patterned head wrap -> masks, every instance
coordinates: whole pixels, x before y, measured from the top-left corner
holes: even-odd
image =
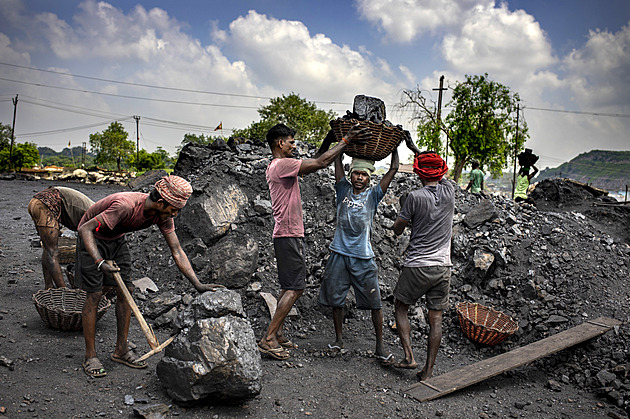
[[[192,193],[192,187],[189,182],[179,176],[169,175],[157,181],[154,186],[155,188],[166,202],[177,208],[183,208]]]
[[[414,160],[413,171],[421,178],[427,181],[439,181],[448,170],[448,168],[445,162],[437,153],[431,151],[427,151],[416,155]]]
[[[370,176],[374,173],[375,169],[374,165],[375,161],[357,158],[353,158],[350,167],[348,174],[350,176],[354,170],[367,172]]]

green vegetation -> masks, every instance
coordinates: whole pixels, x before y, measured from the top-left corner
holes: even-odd
[[[539,180],[550,178],[570,178],[602,189],[619,191],[625,189],[626,185],[630,185],[630,151],[615,151],[593,150],[586,153],[581,154],[570,161],[562,164],[556,168],[542,170],[536,179]]]
[[[127,140],[128,134],[119,122],[112,122],[108,128],[102,132],[98,132],[90,135],[89,139],[90,145],[96,153],[96,163],[109,168],[115,163],[118,171],[121,171],[121,164],[128,161],[135,150],[135,144],[131,141]]]
[[[508,87],[488,79],[488,74],[471,76],[466,75],[466,82],[458,83],[453,89],[452,99],[444,108],[452,109],[442,121],[438,121],[436,109],[430,105],[419,89],[403,92],[404,98],[399,107],[412,109],[419,123],[417,131],[419,138],[417,143],[419,147],[444,152],[439,137],[439,129],[445,134],[448,140],[449,151],[455,158],[455,163],[452,171],[454,180],[458,181],[464,168],[475,159],[493,175],[500,176],[503,169],[508,167],[509,161],[514,154],[515,149],[521,151],[528,136],[528,129],[525,121],[520,121],[519,126],[518,143],[516,137],[517,104],[520,100],[517,93],[512,93]]]
[[[12,169],[18,170],[25,167],[30,168],[38,164],[39,162],[39,154],[36,145],[33,143],[16,143],[13,148],[12,157],[12,164],[10,164],[10,147],[6,147],[0,150],[0,170],[4,171]]]
[[[289,95],[271,99],[270,104],[262,107],[258,110],[261,120],[253,123],[248,127],[242,130],[234,130],[234,136],[255,140],[265,141],[266,132],[273,126],[279,123],[285,124],[296,131],[296,139],[316,145],[320,145],[330,129],[329,121],[336,118],[336,114],[333,110],[325,111],[318,109],[314,103],[310,102],[293,93]]]

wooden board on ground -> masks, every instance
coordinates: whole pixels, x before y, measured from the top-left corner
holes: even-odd
[[[259,293],[266,303],[270,313],[270,318],[273,318],[277,308],[277,300],[272,294],[260,291],[262,292]],[[297,309],[294,307],[292,307],[287,317],[294,318],[298,316]]]
[[[618,320],[604,317],[600,317],[554,335],[533,343],[476,363],[418,383],[409,388],[406,393],[420,402],[432,400],[492,377],[512,369],[529,363],[600,335],[621,324]]]

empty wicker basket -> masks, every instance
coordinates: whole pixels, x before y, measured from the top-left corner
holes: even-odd
[[[378,161],[383,159],[393,152],[405,137],[402,129],[398,127],[391,127],[369,121],[361,121],[354,119],[345,119],[339,118],[329,122],[335,135],[336,140],[340,142],[353,125],[359,124],[360,128],[368,128],[362,136],[366,143],[360,145],[352,143],[345,147],[344,153],[352,157]]]
[[[496,345],[515,333],[518,329],[518,324],[509,316],[501,312],[477,303],[463,302],[456,303],[456,308],[461,328],[469,339],[477,343],[485,345]]]
[[[82,310],[87,293],[81,289],[58,288],[37,291],[32,298],[39,315],[46,324],[53,328],[68,331],[77,331],[82,329]],[[97,321],[102,317],[111,305],[111,303],[107,298],[102,297],[99,303],[97,313]]]

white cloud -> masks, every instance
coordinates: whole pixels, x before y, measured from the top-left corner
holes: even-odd
[[[262,86],[274,86],[279,93],[297,92],[311,101],[323,98],[351,102],[356,94],[366,94],[379,97],[386,101],[398,88],[384,81],[392,70],[379,59],[373,64],[368,54],[353,50],[347,46],[334,44],[331,39],[321,34],[311,35],[307,27],[301,22],[274,19],[250,10],[247,15],[234,20],[229,27],[228,41],[251,71],[255,82]]]
[[[461,72],[477,74],[487,72],[509,82],[537,82],[535,75],[539,71],[553,65],[558,60],[553,56],[551,45],[546,35],[532,16],[521,10],[510,12],[504,3],[499,8],[478,6],[469,13],[463,23],[460,32],[448,35],[443,39],[442,49],[444,57],[450,68]]]
[[[395,42],[409,42],[426,32],[430,32],[457,25],[469,9],[478,4],[494,5],[494,1],[487,0],[482,2],[478,0],[357,0],[357,7],[362,17],[377,24],[385,33],[387,38]]]
[[[590,31],[587,42],[582,48],[574,50],[564,59],[564,64],[567,71],[567,79],[575,101],[583,108],[598,109],[608,109],[612,111],[622,111],[626,113],[630,111],[630,25],[626,25],[616,33],[611,33],[607,31]]]

